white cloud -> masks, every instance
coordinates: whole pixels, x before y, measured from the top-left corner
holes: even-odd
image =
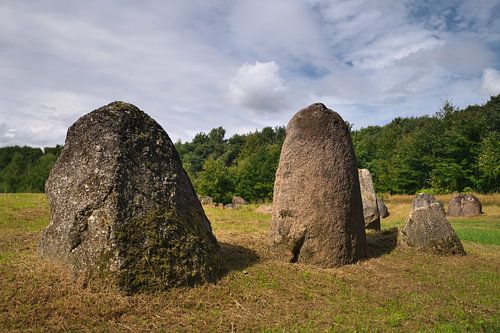
[[[51,0],[0,1],[0,146],[8,144],[53,145],[63,142],[67,127],[81,115],[114,100],[123,100],[133,103],[153,116],[167,131],[173,140],[193,138],[194,133],[222,125],[230,133],[272,125],[286,124],[293,113],[312,102],[325,101],[356,126],[385,123],[396,116],[430,114],[438,110],[444,100],[449,99],[459,106],[484,102],[484,94],[495,92],[500,60],[500,22],[494,14],[500,6],[499,0],[460,0],[448,2],[386,0],[382,1],[360,0],[241,0],[167,1],[153,0],[141,3],[120,0],[72,2],[65,6]]]
[[[293,59],[304,59],[311,56],[326,55],[327,50],[323,41],[323,32],[310,7],[303,1],[275,0],[243,0],[232,3],[231,10],[227,16],[231,42],[234,48],[253,58],[269,60],[279,57],[284,63]]]
[[[483,74],[481,84],[481,90],[485,95],[492,96],[499,94],[500,94],[500,72],[492,68],[486,68],[483,72]]]
[[[259,112],[268,113],[279,111],[286,105],[286,88],[283,80],[279,74],[279,66],[273,61],[264,63],[258,62],[254,64],[245,64],[239,68],[236,74],[232,79],[229,86],[229,98],[235,104],[249,108]]]

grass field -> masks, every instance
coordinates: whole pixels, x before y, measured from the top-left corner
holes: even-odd
[[[395,243],[396,229],[403,222],[411,207],[411,196],[397,196],[385,198],[392,216],[382,221],[383,232],[368,232],[370,258],[357,264],[334,269],[321,269],[306,265],[281,263],[270,259],[266,245],[270,215],[255,213],[252,206],[239,210],[205,208],[221,246],[221,253],[230,271],[215,284],[202,285],[194,288],[183,288],[161,293],[122,294],[101,281],[85,281],[72,275],[63,267],[39,260],[36,251],[40,231],[49,222],[49,207],[43,194],[10,194],[0,196],[0,332],[25,332],[166,331],[238,332],[243,331],[288,332],[316,332],[320,331],[343,332],[410,332],[500,332],[500,195],[480,196],[484,206],[482,216],[471,218],[454,218],[450,221],[462,239],[468,255],[464,257],[440,257],[397,247]],[[446,205],[450,196],[437,196]]]

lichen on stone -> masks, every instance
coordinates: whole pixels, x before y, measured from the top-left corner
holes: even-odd
[[[47,181],[46,191],[51,207],[51,223],[42,233],[39,249],[40,257],[65,263],[77,272],[82,272],[90,276],[108,276],[114,279],[120,288],[127,291],[161,289],[213,280],[220,266],[217,241],[195,193],[193,186],[182,166],[179,156],[166,132],[150,117],[133,105],[123,102],[114,102],[82,117],[69,128],[65,146]]]

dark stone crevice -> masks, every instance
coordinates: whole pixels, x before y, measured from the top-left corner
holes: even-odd
[[[297,262],[300,255],[300,252],[303,246],[305,241],[306,236],[305,234],[303,235],[297,240],[296,240],[292,250],[292,256],[290,260],[291,263],[295,263]]]

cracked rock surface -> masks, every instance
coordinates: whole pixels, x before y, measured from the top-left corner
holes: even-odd
[[[192,185],[181,164],[180,158],[167,134],[156,121],[133,105],[122,102],[113,102],[82,117],[69,128],[64,148],[46,183],[46,192],[51,208],[51,222],[42,233],[39,248],[39,255],[44,258],[62,262],[76,271],[91,274],[109,274],[120,288],[130,291],[141,289],[166,289],[174,286],[194,284],[214,279],[219,266],[217,256],[218,244]]]
[[[438,202],[433,195],[426,193],[420,193],[416,195],[416,196],[412,201],[412,210],[414,210],[420,208],[425,207]]]
[[[474,216],[482,214],[482,204],[476,196],[469,194],[457,194],[452,197],[449,203],[448,207],[448,211],[447,216]]]
[[[364,220],[365,228],[368,229],[381,230],[379,210],[377,203],[377,198],[375,194],[375,191],[371,174],[368,169],[358,169],[358,174],[360,185],[363,209]]]
[[[460,240],[452,227],[448,221],[442,204],[438,202],[434,202],[424,206],[418,207],[412,211],[405,221],[404,225],[399,232],[398,241],[403,245],[415,248],[421,251],[444,255],[465,255],[466,253]]]
[[[327,108],[318,102],[298,112],[288,123],[286,136],[283,146],[274,186],[274,195],[269,240],[271,253],[277,259],[290,262],[304,262],[323,267],[334,267],[356,262],[366,256],[366,239],[364,227],[363,212],[355,155],[348,129],[343,119],[335,112]]]

